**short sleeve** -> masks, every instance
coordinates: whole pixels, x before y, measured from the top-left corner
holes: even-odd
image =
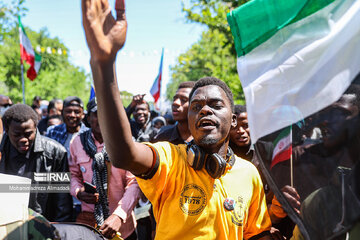
[[[253,185],[253,193],[251,201],[248,212],[248,217],[247,222],[244,228],[244,239],[256,239],[257,236],[261,237],[264,234],[271,229],[271,221],[267,210],[266,201],[265,195],[262,182],[259,174],[256,168],[254,166],[251,170],[253,181],[252,179]]]
[[[155,163],[156,171],[153,173],[151,178],[145,179],[137,176],[137,181],[142,191],[149,200],[155,205],[158,201],[165,188],[168,183],[170,173],[173,171],[173,166],[176,166],[180,155],[182,151],[180,151],[179,147],[168,142],[159,142],[154,144],[148,143],[144,143],[153,149],[154,154],[154,158],[158,158],[158,167]],[[153,160],[156,161],[156,159]]]

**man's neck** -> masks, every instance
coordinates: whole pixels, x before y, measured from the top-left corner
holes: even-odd
[[[81,127],[81,125],[77,125],[79,126],[72,128],[74,127],[70,127],[66,126],[67,132],[71,134],[79,132],[79,131]]]
[[[249,153],[250,147],[250,146],[239,147],[232,144],[230,144],[230,146],[234,152],[234,154],[241,158],[246,159],[244,160],[249,160],[249,162],[252,158],[252,154],[253,155],[250,151]]]
[[[192,140],[192,136],[188,127],[188,122],[186,121],[184,122],[178,122],[177,127],[178,133],[179,131],[180,136],[183,140],[188,142]]]

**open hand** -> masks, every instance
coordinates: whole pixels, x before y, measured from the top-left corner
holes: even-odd
[[[82,0],[82,11],[83,25],[85,32],[87,43],[90,50],[92,60],[106,63],[110,61],[114,61],[117,53],[123,46],[126,38],[127,24],[125,13],[125,5],[124,0],[116,0],[115,6],[116,14],[116,21],[111,13],[111,9],[107,0]]]

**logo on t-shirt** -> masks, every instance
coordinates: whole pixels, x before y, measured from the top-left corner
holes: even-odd
[[[239,196],[236,200],[235,202],[235,206],[233,210],[232,212],[231,210],[231,216],[232,222],[238,226],[242,226],[243,225],[244,213],[245,208],[244,203],[244,202],[243,198]]]
[[[207,201],[205,191],[200,187],[194,184],[189,184],[184,187],[184,188],[180,196],[180,207],[182,211],[186,214],[191,216],[200,214],[204,209]]]

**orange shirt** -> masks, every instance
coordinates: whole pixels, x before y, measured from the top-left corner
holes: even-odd
[[[157,224],[156,239],[232,239],[248,239],[271,228],[271,222],[268,214],[261,180],[258,172],[254,165],[247,161],[237,157],[234,165],[219,179],[212,179],[204,169],[196,171],[187,164],[186,145],[173,145],[167,142],[160,142],[155,144],[148,144],[158,151],[160,165],[154,176],[147,180],[137,178],[138,183],[143,192],[152,203]],[[224,200],[233,200],[235,205],[233,210],[227,210],[224,206]]]

